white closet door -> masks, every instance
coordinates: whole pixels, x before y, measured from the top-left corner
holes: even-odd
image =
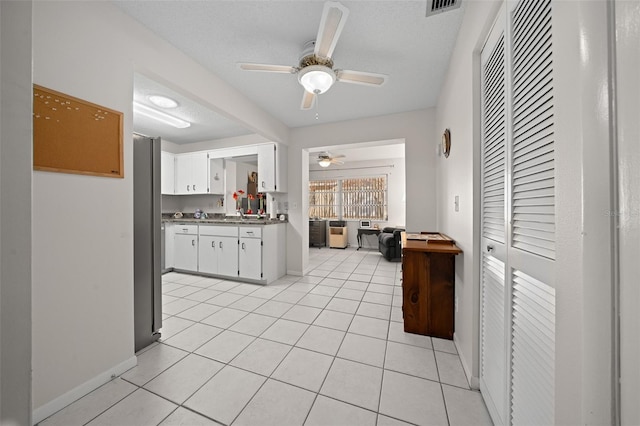
[[[510,91],[511,107],[508,169],[511,173],[509,212],[511,227],[508,257],[511,303],[511,424],[554,424],[555,354],[555,204],[553,62],[551,36],[552,32],[551,19],[552,9],[550,0],[520,0],[509,14],[510,34]]]
[[[507,110],[506,87],[505,26],[506,22],[505,8],[503,6],[481,53],[482,115],[482,222],[481,305],[481,356],[480,387],[488,409],[495,424],[504,424],[508,423],[507,396],[508,383],[507,378],[507,348],[505,303],[506,231],[505,215],[506,181],[506,124]]]
[[[494,424],[554,424],[555,306],[555,199],[553,83],[553,64],[551,38],[551,0],[507,0],[503,6],[481,53],[482,133],[482,221],[480,387]]]

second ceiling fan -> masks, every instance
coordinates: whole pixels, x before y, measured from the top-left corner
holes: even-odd
[[[339,69],[334,69],[334,64],[331,57],[350,11],[339,2],[330,2],[325,3],[316,40],[307,42],[304,47],[298,66],[275,65],[251,63],[238,63],[242,70],[281,73],[297,74],[299,83],[305,88],[301,105],[301,109],[306,110],[312,108],[316,100],[316,96],[325,92],[337,81],[372,86],[382,86],[387,79],[386,75],[374,73]]]

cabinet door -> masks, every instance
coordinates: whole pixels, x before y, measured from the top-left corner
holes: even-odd
[[[216,237],[217,245],[216,250],[218,250],[218,274],[226,276],[234,277],[238,276],[238,237]]]
[[[192,193],[191,185],[192,177],[192,158],[188,155],[177,155],[175,158],[175,194],[188,194]]]
[[[240,238],[239,259],[239,263],[240,277],[255,280],[262,280],[262,252],[261,239],[255,238]]]
[[[219,252],[218,245],[218,237],[202,235],[199,236],[198,251],[198,271],[203,273],[216,274],[218,273],[219,266],[218,259]]]
[[[210,159],[209,162],[209,192],[212,194],[224,194],[225,190],[224,179],[224,159]]]
[[[175,155],[171,153],[167,152],[161,152],[161,194],[171,195],[175,193]]]
[[[175,241],[174,224],[170,222],[166,222],[165,225],[165,268],[174,268],[174,255],[175,251],[174,247]]]
[[[258,148],[258,192],[275,192],[277,188],[275,180],[276,173],[275,169],[276,165],[275,159],[276,153],[274,143],[259,145]]]
[[[198,153],[196,154],[190,154],[191,160],[191,193],[200,194],[205,194],[209,193],[208,170],[208,153]]]
[[[197,235],[181,234],[175,234],[174,259],[175,268],[188,271],[197,271],[198,251],[198,245],[197,243],[198,239]]]

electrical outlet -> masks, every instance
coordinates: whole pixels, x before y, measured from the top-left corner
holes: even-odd
[[[459,197],[457,194],[454,199],[454,202],[455,212],[459,212]]]

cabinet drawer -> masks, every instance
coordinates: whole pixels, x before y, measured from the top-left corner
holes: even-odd
[[[221,236],[238,237],[238,226],[230,226],[208,225],[199,225],[199,235],[217,236]]]
[[[239,229],[240,237],[249,238],[261,238],[262,236],[262,228],[260,227],[240,227]]]
[[[178,223],[176,224],[175,225],[174,230],[175,234],[183,234],[196,235],[198,232],[198,225],[184,224]]]

